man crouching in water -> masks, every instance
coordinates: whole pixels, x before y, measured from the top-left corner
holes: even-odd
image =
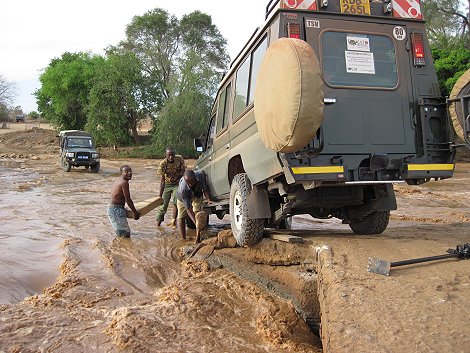
[[[178,214],[177,219],[179,228],[183,239],[186,239],[186,230],[185,219],[187,215],[190,218],[196,226],[196,243],[200,242],[201,229],[198,228],[195,214],[201,211],[202,204],[204,195],[208,204],[212,203],[208,190],[208,187],[206,181],[206,176],[204,171],[200,171],[186,170],[183,176],[180,180],[177,192],[177,202]]]
[[[136,209],[130,195],[129,182],[132,178],[132,170],[127,164],[120,167],[121,175],[114,182],[111,193],[111,202],[108,206],[107,211],[110,222],[117,236],[120,237],[130,238],[130,228],[127,219],[124,207],[126,203],[133,212],[135,220],[139,220],[140,214]]]

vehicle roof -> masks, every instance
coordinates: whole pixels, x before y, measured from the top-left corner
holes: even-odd
[[[62,137],[71,136],[84,137],[88,137],[92,138],[92,136],[90,133],[78,130],[63,130],[59,132],[59,136]]]

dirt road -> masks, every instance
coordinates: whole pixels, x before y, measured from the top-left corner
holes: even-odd
[[[175,230],[168,226],[157,228],[152,214],[130,224],[134,234],[129,241],[114,239],[105,212],[110,187],[120,165],[127,161],[135,169],[130,191],[136,201],[152,197],[159,186],[155,177],[156,160],[102,161],[102,170],[96,175],[77,168],[66,174],[59,166],[53,133],[32,131],[0,136],[0,179],[3,185],[0,195],[0,243],[2,247],[0,284],[0,351],[11,352],[55,351],[196,352],[317,352],[321,350],[320,340],[311,332],[320,331],[324,352],[467,352],[470,345],[470,261],[449,260],[394,269],[389,277],[368,273],[366,269],[369,255],[391,261],[444,253],[446,249],[470,241],[470,163],[458,163],[453,179],[416,186],[397,186],[398,210],[394,212],[388,229],[381,236],[357,236],[335,219],[320,221],[296,216],[291,234],[301,235],[304,244],[288,244],[266,239],[251,249],[229,248],[217,249],[216,233],[228,228],[228,219],[221,221],[212,218],[205,245],[190,262],[182,256],[192,243],[180,240]],[[321,251],[317,262],[318,249],[327,246],[331,249]]]

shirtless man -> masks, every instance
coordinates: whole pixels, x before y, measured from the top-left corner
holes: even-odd
[[[113,185],[111,193],[111,202],[108,206],[107,211],[110,222],[117,236],[120,237],[130,238],[130,228],[127,219],[124,207],[126,203],[133,212],[135,220],[139,220],[140,214],[136,209],[130,195],[129,182],[132,178],[132,170],[127,164],[120,167],[120,177],[116,179]]]

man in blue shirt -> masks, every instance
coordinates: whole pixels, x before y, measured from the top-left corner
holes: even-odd
[[[178,224],[183,239],[186,239],[186,230],[185,219],[188,215],[196,226],[196,218],[195,214],[201,210],[202,201],[204,195],[208,203],[211,203],[209,192],[204,171],[200,171],[186,170],[183,176],[180,180],[177,192]],[[196,228],[196,243],[200,243],[200,229]]]

